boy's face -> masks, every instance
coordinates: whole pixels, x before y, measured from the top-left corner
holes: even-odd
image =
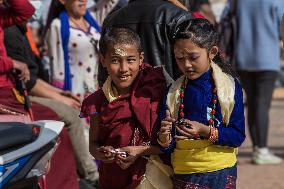
[[[180,39],[175,41],[174,48],[175,58],[180,70],[189,78],[187,79],[193,80],[198,78],[204,73],[209,70],[210,66],[210,59],[212,60],[218,52],[218,48],[215,46],[213,46],[209,53],[206,48],[201,48],[194,44],[191,40],[187,39]]]
[[[138,49],[136,44],[118,44],[116,45],[110,45],[107,50],[105,56],[101,55],[101,61],[104,67],[106,67],[109,75],[110,76],[118,91],[121,94],[128,92],[139,71],[139,67],[142,65],[144,58],[144,53],[139,53]]]

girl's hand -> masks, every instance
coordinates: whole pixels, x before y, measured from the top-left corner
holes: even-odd
[[[123,169],[127,169],[128,168],[133,164],[143,151],[143,149],[139,146],[128,146],[123,148],[122,149],[121,147],[120,152],[126,152],[127,156],[126,157],[120,156],[122,155],[117,155],[116,159],[116,163]]]
[[[182,138],[183,139],[185,138],[183,137],[192,138],[193,138],[200,135],[205,137],[208,138],[210,134],[210,128],[207,126],[201,123],[194,121],[192,121],[185,119],[185,121],[182,125],[178,125],[176,128],[179,133],[183,135]],[[177,137],[178,139],[178,136]]]
[[[176,120],[172,118],[168,109],[166,112],[166,118],[162,121],[161,122],[161,126],[160,130],[158,134],[159,140],[164,143],[167,142],[168,139],[172,129],[172,123]]]
[[[105,163],[113,163],[115,160],[115,154],[114,154],[110,151],[112,151],[115,149],[111,146],[100,146],[102,147],[97,148],[94,153],[93,155],[95,159],[99,160]]]

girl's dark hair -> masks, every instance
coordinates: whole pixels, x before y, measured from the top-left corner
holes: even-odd
[[[128,44],[132,45],[134,44],[137,46],[138,52],[142,52],[141,43],[140,39],[137,33],[136,33],[132,30],[128,28],[120,27],[112,27],[102,36],[101,37],[99,42],[100,52],[103,55],[105,55],[109,47],[118,44]]]
[[[59,17],[60,13],[65,10],[65,8],[63,4],[58,0],[52,0],[52,2],[51,2],[48,14],[47,21],[45,27],[43,31],[43,36],[44,38],[51,24],[54,19]]]
[[[219,42],[219,36],[215,28],[210,22],[205,19],[192,19],[187,21],[186,21],[181,24],[178,26],[176,31],[173,36],[174,40],[183,39],[189,39],[200,48],[205,48],[209,52],[213,46],[218,46]],[[236,74],[232,67],[229,63],[225,62],[221,55],[219,51],[218,54],[214,57],[213,61],[222,69],[222,71],[236,78]]]

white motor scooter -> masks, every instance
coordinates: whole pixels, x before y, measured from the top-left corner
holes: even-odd
[[[29,124],[26,124],[18,122],[0,122],[0,189],[38,189],[40,185],[38,184],[47,172],[49,168],[49,162],[58,144],[58,137],[64,125],[64,122],[54,121],[36,121]],[[41,187],[45,189],[45,182],[42,182]]]

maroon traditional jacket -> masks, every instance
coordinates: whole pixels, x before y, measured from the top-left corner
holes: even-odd
[[[109,103],[102,90],[99,90],[85,99],[82,106],[81,116],[87,117],[93,114],[99,114],[100,124],[95,126],[99,128],[99,144],[104,146],[108,145],[117,148],[136,145],[144,145],[147,143],[156,144],[156,134],[159,128],[160,121],[159,119],[158,112],[159,106],[166,89],[166,82],[161,68],[154,68],[147,66],[139,72],[130,92]],[[138,158],[132,166],[126,170],[122,170],[116,163],[107,164],[101,163],[99,167],[100,177],[100,188],[105,189],[112,189],[123,188],[131,189],[136,187],[141,180],[145,172],[145,166],[147,161],[143,158]]]

